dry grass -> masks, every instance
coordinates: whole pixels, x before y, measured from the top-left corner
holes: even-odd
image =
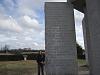
[[[37,66],[36,61],[3,61],[1,62],[0,63],[0,75],[34,75],[34,72],[35,74],[37,70]]]
[[[31,61],[0,61],[0,75],[34,75],[34,73],[37,73],[37,66],[36,61],[29,60]],[[84,60],[78,60],[78,64],[81,65],[86,65],[86,61]],[[79,67],[79,69],[83,71],[83,70],[87,70],[87,68],[85,67]]]

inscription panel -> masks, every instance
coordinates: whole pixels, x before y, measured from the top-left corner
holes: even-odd
[[[46,35],[46,43],[45,41],[46,47],[46,64],[47,62],[46,67],[46,74],[49,75],[78,75],[77,72],[77,65],[76,58],[77,60],[76,52],[76,48],[75,33],[74,20],[73,13],[73,9],[71,5],[67,3],[59,3],[53,2],[55,3],[49,2],[51,3],[46,3],[45,8],[45,20],[46,18],[45,22],[46,26],[45,25],[46,29],[45,33]]]

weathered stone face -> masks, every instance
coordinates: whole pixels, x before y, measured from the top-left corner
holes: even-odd
[[[67,2],[73,2],[77,0],[75,0],[67,0]]]
[[[87,14],[88,24],[90,36],[90,50],[88,50],[89,62],[90,71],[90,75],[100,75],[100,0],[86,0],[86,4],[87,8],[86,6],[87,12],[86,16]]]
[[[75,36],[74,18],[73,9],[71,5],[72,4],[66,3],[62,3],[64,2],[60,3],[54,2],[55,3],[49,2],[51,3],[46,3],[45,6],[45,21],[46,27],[45,25],[46,31],[45,29],[46,41],[45,39],[46,49],[45,47],[46,51],[46,75],[78,75],[77,66],[77,56]]]
[[[90,49],[90,37],[89,28],[87,16],[86,14],[87,14],[86,10],[85,13],[82,23],[83,28],[84,40],[85,51],[85,55],[87,64],[88,66],[88,52]]]

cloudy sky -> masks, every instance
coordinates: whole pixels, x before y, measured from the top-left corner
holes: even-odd
[[[47,1],[51,2],[53,1],[57,1],[61,2],[60,1],[64,2],[67,0],[44,0],[46,1],[40,0],[0,0],[0,47],[4,46],[6,44],[10,46],[10,48],[23,48],[28,47],[29,49],[29,47],[33,49],[44,49],[45,47],[45,34],[44,36],[45,31],[44,28],[45,30],[44,15],[44,2]],[[82,30],[81,21],[83,17],[83,14],[75,10],[75,18],[76,30],[77,40],[79,44],[83,47],[84,47],[83,40],[83,35]]]

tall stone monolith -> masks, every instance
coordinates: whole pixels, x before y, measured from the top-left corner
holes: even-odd
[[[88,24],[90,36],[90,50],[88,52],[89,59],[90,75],[100,75],[100,0],[86,0],[86,4],[87,14]]]
[[[72,5],[70,3],[60,2],[61,3],[57,2],[49,2],[45,3],[45,37],[46,35],[45,40],[46,38],[45,42],[46,48],[45,47],[46,51],[46,75],[78,75],[77,66],[77,55],[75,34],[74,16],[74,13]]]

